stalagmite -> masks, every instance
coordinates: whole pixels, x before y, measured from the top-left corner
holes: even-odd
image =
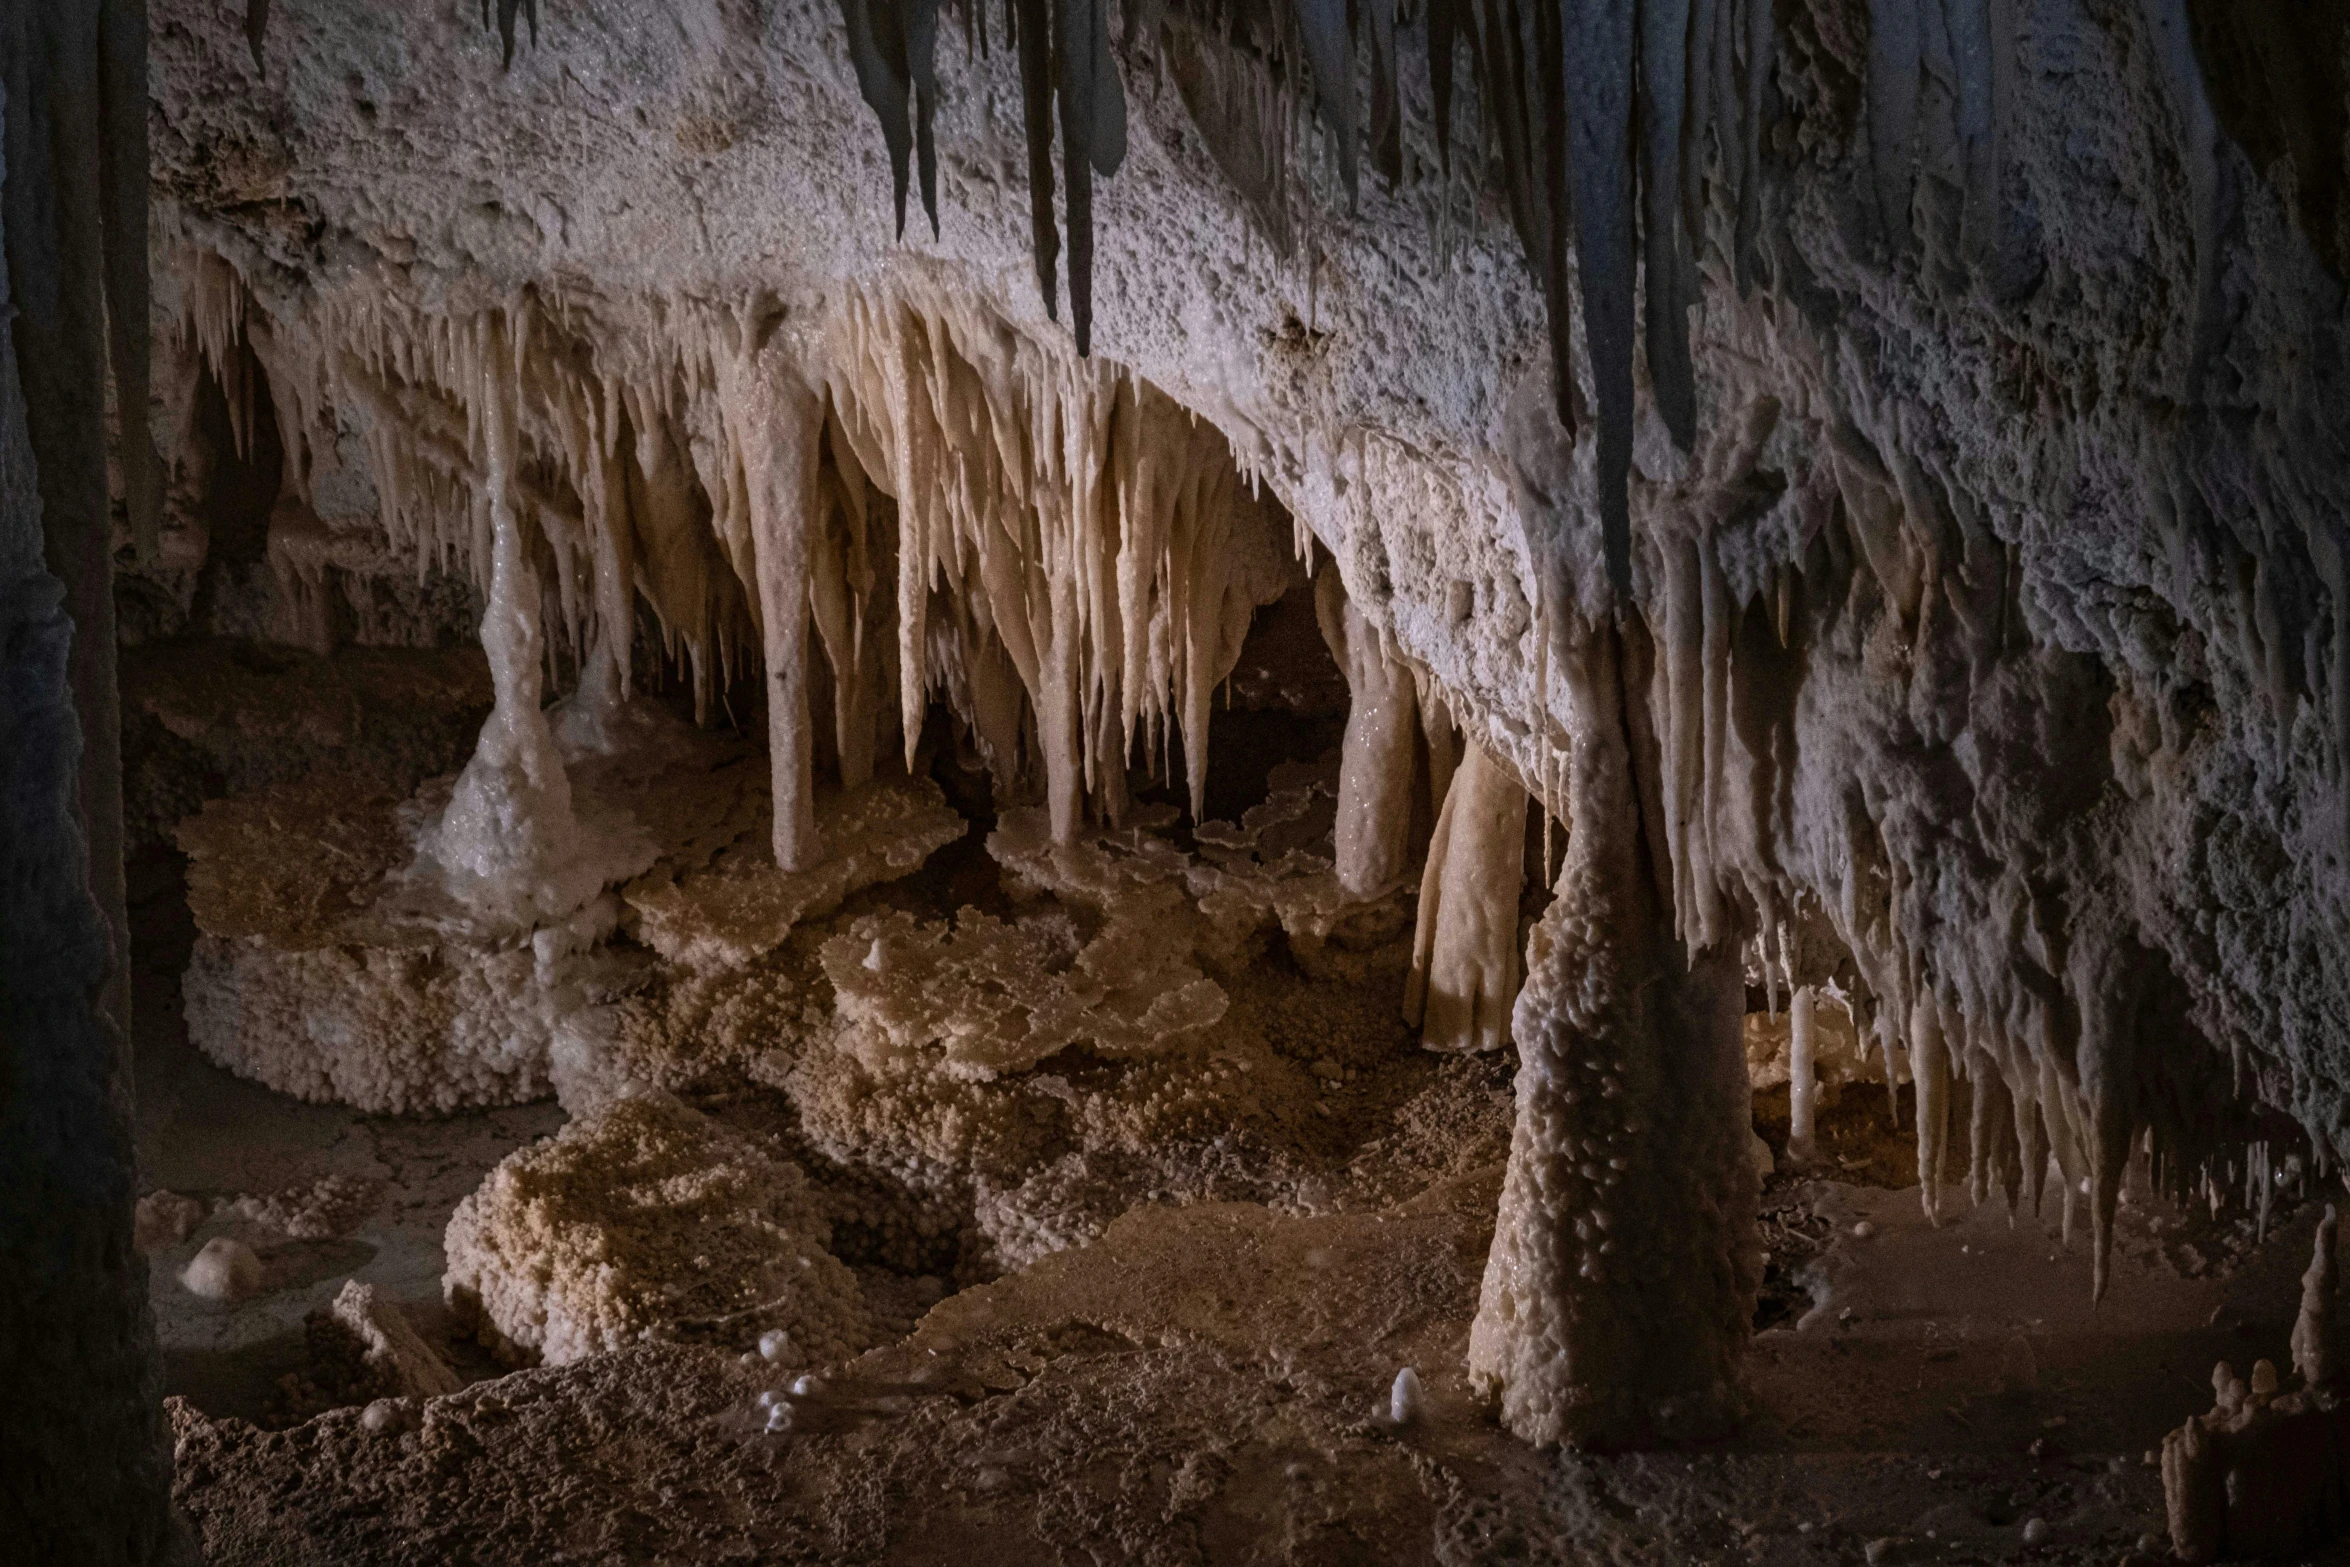
[[[1375,896],[1396,884],[1407,868],[1416,733],[1414,688],[1408,667],[1390,654],[1383,634],[1352,603],[1334,565],[1326,567],[1316,582],[1316,607],[1325,641],[1347,678],[1352,700],[1344,738],[1336,843],[1338,876],[1345,889],[1361,897]]]
[[[2302,1299],[2290,1346],[2300,1387],[2283,1392],[2276,1366],[2267,1359],[2256,1361],[2249,1381],[2237,1378],[2228,1362],[2219,1362],[2212,1373],[2214,1407],[2167,1434],[2160,1454],[2171,1542],[2177,1559],[2193,1565],[2225,1560],[2302,1558],[2350,1524],[2350,1405],[2342,1397],[2343,1356],[2335,1209],[2329,1205],[2315,1232],[2313,1258],[2302,1280]]]
[[[1788,1159],[1797,1163],[1807,1162],[1816,1156],[1815,1135],[1815,990],[1810,984],[1796,988],[1790,1003],[1790,1126],[1787,1147]]]
[[[611,880],[640,868],[648,858],[634,842],[583,842],[564,765],[541,707],[543,662],[540,584],[532,566],[511,486],[519,462],[515,424],[514,345],[503,317],[479,322],[463,349],[475,381],[491,542],[491,575],[481,634],[496,691],[496,705],[443,813],[427,827],[418,849],[419,871],[428,866],[464,922],[488,932],[523,933],[573,914]]]
[[[1648,868],[1658,861],[1637,802],[1617,632],[1586,627],[1564,663],[1572,744],[1568,785],[1572,831],[1556,897],[1534,932],[1517,1012],[1517,1117],[1496,1231],[1470,1339],[1469,1370],[1514,1433],[1541,1444],[1611,1445],[1718,1434],[1737,1416],[1737,1363],[1748,1336],[1760,1265],[1752,1237],[1759,1178],[1748,1160],[1752,1104],[1740,1035],[1744,993],[1732,944],[1685,959]]]
[[[2335,1208],[2329,1204],[2316,1231],[2311,1262],[2302,1279],[2302,1296],[2290,1344],[2293,1367],[2310,1387],[2329,1384],[2350,1371],[2350,1355],[2345,1352],[2344,1338],[2350,1331],[2350,1320],[2342,1315],[2339,1261],[2337,1251],[2338,1220]]]
[[[1518,902],[1522,884],[1528,796],[1511,771],[1473,740],[1445,795],[1421,882],[1412,968],[1403,1004],[1406,1021],[1420,1027],[1424,1047],[1453,1050],[1494,1050],[1506,1045],[1519,982]]]

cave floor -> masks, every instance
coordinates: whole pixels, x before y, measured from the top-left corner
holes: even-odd
[[[1826,1252],[1833,1284],[1806,1326],[1764,1332],[1751,1359],[1757,1414],[1743,1437],[1719,1449],[1674,1455],[1545,1456],[1508,1439],[1477,1406],[1458,1374],[1497,1188],[1491,1176],[1462,1180],[1388,1212],[1292,1218],[1250,1204],[1137,1209],[1095,1243],[946,1299],[902,1342],[867,1354],[794,1406],[790,1433],[765,1434],[754,1397],[781,1379],[720,1352],[659,1345],[483,1382],[429,1406],[419,1430],[371,1436],[348,1408],[275,1432],[177,1407],[179,1496],[217,1562],[1221,1561],[1836,1561],[1867,1560],[2116,1562],[2160,1529],[2161,1481],[2141,1456],[2179,1416],[2206,1403],[2198,1367],[2282,1349],[2291,1255],[2308,1236],[2304,1217],[2228,1281],[2183,1279],[2150,1250],[2124,1256],[2107,1306],[2090,1311],[2081,1252],[2056,1255],[2043,1228],[1972,1213],[1932,1236],[1910,1193],[1824,1183],[1783,1188],[1779,1203],[1843,1227]],[[1401,1428],[1381,1417],[1389,1379],[1407,1363],[1424,1378],[1425,1408]],[[2028,1373],[2008,1345],[2020,1335],[2032,1345]],[[1866,1242],[1849,1236],[1857,1215],[1878,1225]]]
[[[440,1224],[497,1157],[561,1122],[551,1105],[409,1122],[296,1103],[227,1077],[157,1030],[141,1055],[146,1184],[220,1196],[325,1189],[338,1235],[300,1241],[228,1210],[151,1258],[178,1448],[178,1499],[214,1563],[864,1562],[2121,1561],[2162,1528],[2160,1476],[2144,1459],[2166,1429],[2207,1403],[2211,1362],[2282,1356],[2313,1211],[2281,1218],[2266,1245],[2235,1255],[2236,1232],[2141,1203],[2125,1209],[2112,1292],[2093,1309],[2085,1240],[2064,1247],[2055,1222],[1964,1205],[1938,1231],[1921,1216],[1916,1189],[1775,1176],[1765,1198],[1775,1275],[1798,1283],[1749,1356],[1754,1417],[1733,1443],[1689,1454],[1542,1455],[1508,1438],[1470,1396],[1460,1369],[1498,1188],[1498,1167],[1450,1180],[1386,1210],[1291,1217],[1252,1203],[1136,1208],[1095,1243],[946,1298],[905,1339],[867,1354],[793,1406],[793,1430],[770,1436],[754,1400],[785,1379],[730,1352],[654,1343],[560,1368],[504,1374],[459,1338],[438,1306]],[[349,1406],[299,1422],[303,1317],[348,1276],[381,1285],[472,1383],[404,1433],[369,1434]],[[187,1255],[214,1233],[246,1234],[262,1249],[269,1291],[235,1307],[192,1298],[174,1280]],[[1423,1410],[1400,1428],[1384,1417],[1388,1384],[1408,1364],[1424,1381]],[[1881,1099],[1856,1094],[1831,1126],[1886,1122]]]
[[[758,1396],[784,1394],[785,1375],[735,1351],[654,1342],[558,1367],[508,1372],[461,1334],[441,1303],[442,1234],[452,1209],[501,1158],[564,1124],[552,1103],[413,1120],[300,1103],[235,1078],[198,1057],[179,1022],[178,984],[194,935],[176,857],[153,850],[132,863],[141,1191],[189,1195],[202,1222],[146,1237],[177,1450],[176,1498],[214,1564],[885,1562],[2122,1562],[2163,1531],[2161,1478],[2146,1457],[2169,1428],[2209,1405],[2213,1361],[2283,1360],[2316,1208],[2281,1206],[2262,1245],[2246,1220],[2126,1203],[2107,1300],[2091,1305],[2086,1231],[2064,1244],[2054,1195],[2037,1218],[1949,1191],[1939,1230],[1920,1212],[1913,1143],[1866,1083],[1827,1096],[1817,1165],[1769,1180],[1762,1230],[1771,1259],[1748,1367],[1752,1417],[1732,1442],[1676,1454],[1545,1455],[1511,1439],[1472,1396],[1461,1370],[1493,1219],[1508,1125],[1507,1062],[1435,1061],[1400,1041],[1345,1040],[1348,1069],[1295,1118],[1333,1151],[1323,1173],[1384,1160],[1394,1179],[1336,1179],[1273,1202],[1134,1203],[1097,1241],[946,1295],[899,1336],[786,1399],[791,1429],[770,1435]],[[307,1382],[306,1318],[352,1277],[379,1286],[468,1384],[400,1431],[367,1432],[358,1408]],[[254,1246],[263,1290],[236,1304],[197,1298],[177,1276],[204,1241],[224,1234]],[[993,872],[975,851],[942,859],[929,895],[961,901]],[[1423,1408],[1401,1426],[1386,1417],[1389,1386],[1405,1365],[1422,1379]],[[1756,1096],[1757,1134],[1784,1155],[1784,1088]],[[869,1291],[929,1283],[859,1268]]]

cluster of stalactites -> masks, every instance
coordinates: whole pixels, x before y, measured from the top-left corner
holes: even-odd
[[[999,779],[1040,773],[1056,837],[1068,840],[1088,813],[1114,821],[1124,809],[1127,765],[1137,741],[1163,762],[1172,736],[1181,735],[1195,813],[1204,801],[1210,696],[1237,659],[1252,612],[1283,586],[1246,530],[1262,527],[1257,500],[1241,485],[1224,437],[1145,382],[1012,332],[992,318],[967,310],[860,293],[841,316],[827,380],[849,452],[898,502],[897,650],[904,733],[910,749],[933,686],[947,690]]]
[[[419,568],[465,569],[486,591],[493,575],[492,470],[480,361],[483,322],[497,321],[499,384],[510,391],[515,457],[502,486],[525,530],[553,668],[564,651],[590,691],[628,694],[639,600],[657,621],[666,650],[690,666],[703,718],[747,657],[768,666],[772,740],[805,764],[810,644],[829,664],[833,750],[844,783],[863,782],[886,735],[891,677],[909,760],[933,692],[944,694],[1006,786],[1042,785],[1059,833],[1120,813],[1136,743],[1163,766],[1180,734],[1193,802],[1203,801],[1211,694],[1235,663],[1253,610],[1287,585],[1266,507],[1239,479],[1224,436],[1143,381],[1024,337],[977,310],[857,293],[820,328],[763,299],[730,311],[690,305],[655,308],[648,323],[608,330],[560,302],[526,294],[487,314],[450,315],[353,285],[297,317],[265,316],[219,258],[191,252],[183,264],[182,323],[225,387],[251,397],[239,344],[251,343],[283,434],[289,491],[308,501],[314,465],[351,427],[361,432],[387,535]],[[778,781],[778,838],[810,819],[806,785]],[[250,410],[235,415],[239,445],[250,442]]]
[[[1777,402],[1765,398],[1714,433],[1698,480],[1644,530],[1654,654],[1646,681],[1674,931],[1696,953],[1760,936],[1772,991],[1827,980],[1826,950],[1848,959],[1856,1014],[1885,1056],[1887,1083],[1913,1082],[1922,1203],[1938,1219],[1948,1184],[2038,1210],[2052,1174],[2068,1235],[2085,1203],[2097,1250],[2096,1288],[2104,1290],[2114,1214],[2126,1166],[2141,1152],[2158,1187],[2182,1198],[2239,1190],[2258,1212],[2277,1174],[2269,1148],[2289,1130],[2252,1103],[2241,1050],[2232,1061],[2197,1029],[2191,999],[2167,960],[2114,911],[2082,906],[2061,917],[2020,866],[2005,868],[1978,907],[1954,906],[1926,847],[1937,831],[1894,781],[1859,775],[1839,783],[1832,810],[1797,812],[1798,705],[1809,646],[1839,607],[1792,565],[1740,587],[1723,562],[1725,513],[1779,420]],[[1905,642],[1935,623],[1963,646],[1972,679],[1987,680],[2027,651],[2019,645],[2010,556],[1976,501],[1901,447],[1897,429],[1867,435],[1847,420],[1824,430],[1814,470],[1788,491],[1794,522],[1850,568],[1852,589]],[[1788,932],[1816,929],[1820,952]],[[1963,1167],[1953,1149],[1962,1128],[1968,1143]]]

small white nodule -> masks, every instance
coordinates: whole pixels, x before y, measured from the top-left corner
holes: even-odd
[[[791,1396],[804,1398],[813,1396],[822,1391],[822,1382],[813,1374],[802,1374],[793,1381],[789,1389]]]
[[[787,1432],[791,1429],[793,1415],[792,1406],[787,1402],[778,1401],[769,1411],[765,1431],[770,1434]]]
[[[262,1270],[256,1254],[242,1241],[218,1236],[205,1244],[180,1274],[181,1283],[190,1293],[216,1301],[235,1301],[261,1292]]]
[[[1391,1390],[1389,1416],[1392,1423],[1399,1426],[1411,1423],[1419,1415],[1421,1404],[1421,1385],[1413,1367],[1406,1366],[1397,1373]]]
[[[761,1334],[758,1341],[758,1352],[765,1359],[771,1362],[782,1359],[789,1354],[791,1346],[788,1334],[783,1329],[770,1329]]]

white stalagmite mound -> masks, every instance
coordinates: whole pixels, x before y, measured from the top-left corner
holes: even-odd
[[[564,919],[525,930],[485,930],[436,884],[419,892],[413,822],[435,820],[451,783],[428,783],[412,801],[394,800],[360,780],[325,771],[253,794],[213,801],[179,828],[179,844],[190,855],[190,905],[200,932],[184,983],[190,1040],[215,1063],[285,1093],[385,1113],[436,1112],[539,1098],[550,1089],[550,1055],[567,1025],[641,981],[644,957],[604,945],[626,911],[618,896],[600,891]],[[659,844],[662,864],[692,867],[750,827],[755,774],[723,765],[725,747],[659,730],[660,745],[581,764],[584,820],[611,825],[629,844]]]
[[[496,693],[494,709],[446,802],[419,834],[416,859],[407,871],[418,892],[445,899],[444,923],[484,936],[521,935],[567,923],[605,889],[649,868],[658,850],[629,824],[605,822],[587,831],[574,813],[570,778],[543,710],[543,598],[515,494],[520,453],[516,429],[519,352],[506,317],[494,314],[479,318],[450,340],[455,376],[475,389],[470,405],[477,413],[473,444],[483,478],[469,499],[488,516],[491,565],[481,636]]]
[[[242,1076],[297,1097],[383,1112],[447,1111],[470,1105],[520,1102],[547,1092],[547,1054],[556,1019],[574,997],[595,994],[603,966],[552,952],[544,965],[530,944],[466,942],[382,911],[386,882],[408,862],[399,803],[323,771],[249,796],[214,801],[180,828],[179,842],[190,857],[190,905],[200,932],[183,982],[190,1039],[207,1057]],[[607,931],[618,910],[607,903],[571,925],[574,938]]]
[[[644,1092],[612,1102],[572,1121],[556,1136],[513,1153],[457,1209],[446,1232],[445,1296],[477,1335],[510,1362],[563,1364],[647,1338],[670,1337],[747,1348],[771,1330],[785,1334],[790,1364],[824,1364],[844,1359],[868,1345],[872,1332],[856,1278],[828,1252],[830,1227],[801,1170],[665,1095]]]
[[[215,1237],[204,1245],[181,1271],[180,1282],[189,1293],[218,1302],[234,1302],[262,1292],[263,1272],[257,1255],[243,1242],[230,1237]]]

